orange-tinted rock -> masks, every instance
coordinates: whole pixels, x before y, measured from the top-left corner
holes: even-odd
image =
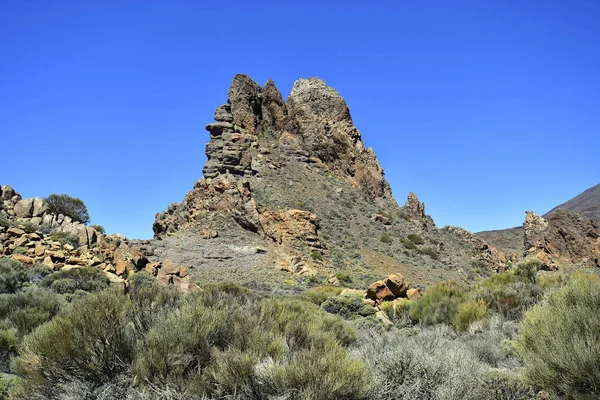
[[[393,274],[389,276],[384,280],[385,285],[388,287],[395,297],[405,297],[408,286],[405,281],[404,277],[400,274]]]
[[[11,257],[11,258],[24,264],[31,265],[34,263],[34,259],[30,257],[20,254],[13,254]]]
[[[383,301],[392,301],[395,297],[386,284],[382,281],[377,281],[370,286],[367,290],[366,297],[370,299],[374,300],[379,303]]]
[[[408,289],[406,293],[406,297],[410,300],[414,300],[419,298],[422,296],[422,292],[421,289],[415,288],[411,289]]]

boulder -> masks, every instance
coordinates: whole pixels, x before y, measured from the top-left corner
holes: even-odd
[[[49,211],[49,208],[47,204],[42,198],[38,197],[37,197],[33,199],[33,206],[32,217],[42,217],[45,213]]]
[[[6,201],[10,200],[15,196],[17,195],[14,189],[9,185],[4,185],[0,187],[0,199],[4,201]]]
[[[32,258],[31,257],[20,254],[12,254],[11,258],[24,264],[31,265],[36,261]]]
[[[406,293],[408,288],[408,286],[404,278],[401,274],[393,274],[389,276],[384,280],[385,284],[393,294],[396,297],[406,297]]]
[[[419,298],[422,297],[422,290],[417,288],[412,288],[414,289],[408,289],[406,292],[406,297],[410,300],[414,300]]]
[[[34,198],[27,198],[29,199],[24,199],[17,202],[14,207],[13,211],[14,211],[17,218],[31,218],[33,213],[34,207]]]
[[[380,303],[384,301],[391,301],[396,297],[387,286],[384,281],[377,281],[372,284],[367,290],[366,297]]]

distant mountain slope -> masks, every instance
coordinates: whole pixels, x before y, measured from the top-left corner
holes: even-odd
[[[600,224],[600,183],[566,202],[555,207],[543,216],[545,220],[559,209],[565,209],[579,213],[581,216],[589,218]],[[521,256],[524,250],[523,239],[523,227],[506,228],[508,229],[478,232],[474,235],[484,240],[487,243],[503,251],[508,254],[513,253]]]
[[[590,188],[575,197],[560,205],[554,208],[542,217],[546,218],[555,212],[558,208],[566,209],[577,212],[583,216],[591,219],[600,224],[600,183]]]

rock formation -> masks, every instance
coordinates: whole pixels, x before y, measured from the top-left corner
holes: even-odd
[[[528,211],[523,225],[524,229],[524,257],[537,259],[543,262],[547,269],[555,269],[562,265],[572,265],[588,267],[600,267],[600,231],[596,223],[592,220],[582,216],[575,212],[563,209],[557,209],[546,220],[533,212]]]
[[[376,266],[373,271],[356,279],[369,280],[386,270],[411,267],[407,272],[428,283],[430,270],[443,268],[447,279],[465,279],[464,266],[474,264],[492,270],[504,269],[506,265],[501,253],[462,231],[437,228],[414,193],[409,194],[407,203],[401,208],[395,201],[383,171],[372,149],[365,148],[359,131],[353,124],[348,105],[338,92],[316,77],[296,81],[286,102],[271,79],[262,87],[245,75],[236,75],[229,88],[227,102],[216,109],[213,122],[205,126],[210,135],[206,148],[207,161],[203,169],[204,177],[196,182],[180,204],[173,204],[157,215],[153,227],[157,252],[154,262],[168,257],[186,266],[205,279],[253,280],[258,274],[262,282],[272,279],[281,281],[288,278],[273,275],[273,270],[329,276],[339,268],[361,265],[365,268]],[[411,243],[409,237],[422,239]],[[248,264],[257,269],[250,273]]]
[[[44,264],[48,269],[56,271],[67,268],[93,267],[103,271],[112,283],[120,285],[127,285],[128,281],[136,272],[145,269],[154,274],[158,280],[166,284],[172,284],[181,289],[187,291],[194,287],[193,281],[183,266],[174,267],[174,263],[167,261],[156,263],[147,268],[149,262],[145,253],[140,247],[136,247],[121,235],[111,235],[107,236],[93,228],[72,220],[67,216],[51,214],[48,207],[41,198],[24,199],[9,186],[0,186],[0,258],[5,257],[13,258],[28,267],[37,264]],[[78,238],[75,244],[68,236]],[[172,275],[166,271],[175,271]]]

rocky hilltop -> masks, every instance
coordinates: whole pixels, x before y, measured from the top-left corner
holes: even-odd
[[[194,284],[186,269],[169,260],[150,264],[147,255],[153,253],[139,241],[131,241],[120,235],[106,235],[93,227],[74,221],[68,216],[52,213],[47,203],[40,197],[23,199],[10,185],[2,185],[0,189],[0,258],[11,258],[23,263],[28,269],[37,264],[45,267],[50,272],[85,267],[92,267],[102,271],[112,284],[127,286],[129,281],[138,271],[145,270],[151,273],[161,282],[174,285],[184,291],[189,290]]]
[[[347,104],[337,91],[318,78],[298,79],[286,101],[271,79],[262,87],[245,75],[236,75],[229,89],[227,102],[215,109],[214,120],[205,127],[210,137],[206,147],[207,162],[203,169],[204,177],[197,181],[181,203],[170,205],[167,210],[157,215],[154,224],[156,260],[168,257],[191,269],[193,274],[206,280],[230,279],[241,282],[279,283],[310,276],[334,279],[335,274],[346,277],[359,286],[399,271],[415,282],[424,284],[445,279],[466,279],[471,270],[502,270],[508,266],[506,256],[467,231],[456,227],[437,228],[414,193],[409,194],[406,204],[400,207],[394,199],[381,167],[372,149],[364,146],[360,131],[355,127]]]

